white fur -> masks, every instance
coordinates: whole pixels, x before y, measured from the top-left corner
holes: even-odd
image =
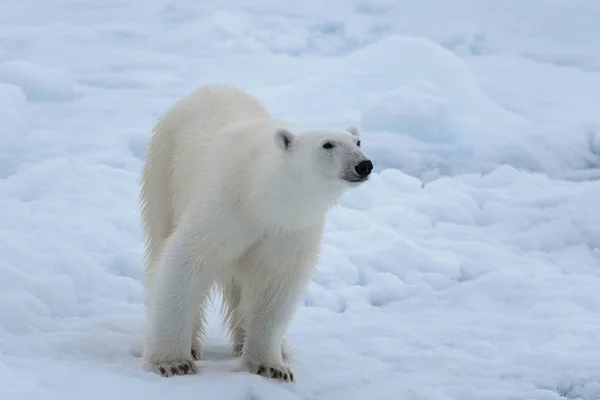
[[[272,119],[259,101],[239,90],[227,86],[213,85],[202,87],[180,100],[159,120],[154,129],[142,175],[142,216],[147,237],[146,256],[147,321],[143,357],[145,369],[166,376],[198,372],[194,360],[200,358],[204,310],[210,289],[215,283],[222,290],[225,314],[235,354],[241,355],[243,368],[251,372],[293,382],[292,373],[282,360],[290,354],[283,338],[286,328],[309,281],[318,257],[326,212],[348,187],[359,185],[346,181],[355,175],[354,166],[367,158],[357,145],[358,130],[297,129],[282,121]],[[335,148],[323,149],[324,142],[335,143]]]

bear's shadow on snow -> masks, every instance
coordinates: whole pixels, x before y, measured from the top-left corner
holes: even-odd
[[[209,344],[208,346],[204,346],[202,359],[200,363],[207,361],[215,361],[238,360],[238,358],[233,355],[231,350],[229,346],[224,344]]]
[[[233,355],[231,349],[229,345],[225,343],[212,343],[208,342],[203,347],[203,352],[202,359],[198,361],[198,365],[204,366],[213,362],[220,363],[227,361],[227,362],[236,363],[238,362],[239,358]],[[142,358],[142,348],[138,346],[135,346],[130,353],[134,358]]]

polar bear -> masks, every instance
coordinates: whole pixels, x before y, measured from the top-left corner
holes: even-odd
[[[245,92],[226,85],[208,85],[199,88],[174,104],[158,121],[154,127],[142,173],[141,205],[146,244],[146,321],[143,358],[144,369],[165,376],[193,374],[199,370],[195,362],[200,359],[205,307],[213,285],[221,290],[226,320],[234,352],[241,360],[239,370],[294,383],[293,373],[283,360],[289,356],[284,333],[310,279],[319,254],[326,212],[346,190],[367,181],[374,166],[361,149],[358,129],[354,127],[336,130],[299,128],[271,117],[259,101]]]

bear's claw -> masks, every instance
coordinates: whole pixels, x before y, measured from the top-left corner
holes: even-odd
[[[248,367],[248,371],[253,374],[261,375],[262,376],[268,378],[276,379],[281,381],[295,383],[294,376],[290,368],[284,365],[280,364],[254,363]]]
[[[150,368],[151,370],[161,376],[165,377],[169,377],[177,375],[190,375],[198,373],[198,368],[196,364],[191,360],[184,360],[178,360],[155,362],[151,363]]]

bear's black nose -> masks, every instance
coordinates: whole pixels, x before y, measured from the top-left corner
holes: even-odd
[[[359,164],[355,166],[355,170],[358,175],[362,177],[364,177],[368,176],[371,172],[373,168],[373,163],[369,160],[364,160],[359,163]]]

